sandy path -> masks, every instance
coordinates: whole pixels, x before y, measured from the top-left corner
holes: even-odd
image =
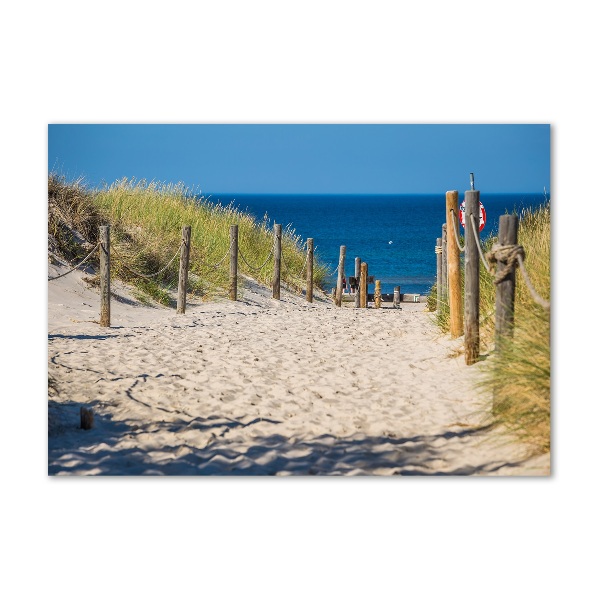
[[[523,449],[506,444],[479,426],[482,397],[472,390],[479,373],[456,354],[461,342],[439,334],[423,304],[403,304],[403,309],[366,310],[338,309],[323,301],[311,305],[284,292],[282,302],[269,299],[269,291],[253,286],[245,292],[243,301],[211,303],[188,307],[187,315],[175,315],[175,311],[113,301],[111,329],[103,329],[91,321],[99,315],[97,295],[80,284],[78,273],[49,284],[49,373],[57,382],[58,394],[51,398],[49,410],[49,474],[141,475],[146,474],[183,475],[352,474],[548,475],[549,457],[523,461]],[[96,427],[86,432],[78,428],[80,405],[94,406]]]

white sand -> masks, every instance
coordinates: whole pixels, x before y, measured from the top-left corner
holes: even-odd
[[[337,308],[321,297],[313,304],[283,291],[281,301],[272,300],[270,291],[249,281],[242,300],[189,305],[185,315],[176,315],[174,309],[146,307],[132,300],[126,288],[113,283],[113,289],[124,301],[112,301],[112,327],[100,328],[98,291],[86,288],[78,271],[48,284],[49,375],[57,381],[58,393],[50,396],[48,460],[50,474],[123,475],[312,475],[434,475],[549,475],[549,455],[525,461],[524,449],[482,428],[486,398],[473,389],[480,375],[477,366],[467,367],[459,350],[463,341],[440,334],[424,304],[402,304],[402,310]],[[79,410],[82,405],[94,408],[95,428],[86,431],[79,428]],[[61,272],[51,265],[49,275]]]

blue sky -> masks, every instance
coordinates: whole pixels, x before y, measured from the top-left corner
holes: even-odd
[[[469,172],[475,173],[476,188],[488,193],[505,192],[550,192],[550,126],[541,124],[500,124],[494,125],[438,124],[330,124],[50,124],[48,130],[48,168],[71,179],[81,176],[93,187],[124,177],[185,184],[205,194],[226,193],[431,193],[469,189]]]

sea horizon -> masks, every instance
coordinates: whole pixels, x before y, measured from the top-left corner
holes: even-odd
[[[231,205],[238,210],[250,214],[259,222],[266,220],[271,227],[275,222],[304,240],[314,238],[316,258],[327,266],[329,274],[322,285],[327,292],[335,285],[337,277],[336,270],[339,260],[340,246],[346,245],[345,276],[354,276],[355,257],[369,264],[369,274],[381,281],[382,293],[392,293],[398,285],[403,293],[427,295],[435,283],[437,271],[435,249],[436,239],[442,235],[442,225],[445,221],[445,193],[353,193],[349,194],[339,193],[230,193],[214,192],[195,195],[197,199],[214,204]],[[539,207],[549,200],[549,194],[520,192],[500,193],[481,193],[480,199],[485,208],[487,219],[481,234],[482,239],[497,233],[499,215]],[[464,192],[459,192],[459,204],[464,200]]]

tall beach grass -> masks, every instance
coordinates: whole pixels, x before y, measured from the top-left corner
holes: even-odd
[[[541,454],[550,451],[551,430],[550,395],[550,313],[534,300],[527,287],[521,272],[517,268],[513,337],[505,337],[498,348],[495,342],[495,286],[492,277],[481,263],[480,272],[480,347],[483,360],[477,364],[482,373],[480,390],[493,399],[488,412],[490,422],[528,446],[533,454]],[[525,254],[525,268],[534,288],[540,296],[550,300],[550,204],[546,203],[538,209],[528,209],[519,214],[518,244],[524,247]],[[442,331],[449,332],[449,312],[447,303],[442,302],[440,311],[436,311],[437,289],[434,285],[430,293],[428,309],[435,312],[436,322]],[[481,241],[484,252],[488,251],[498,238],[490,236]]]
[[[97,242],[99,225],[111,225],[111,268],[113,276],[134,284],[141,292],[165,304],[172,304],[178,280],[179,261],[175,259],[170,266],[157,276],[149,279],[139,276],[158,272],[179,252],[182,226],[190,225],[192,232],[189,272],[189,293],[205,300],[221,298],[227,294],[229,278],[230,225],[238,224],[239,254],[238,273],[249,276],[266,285],[272,284],[273,257],[268,258],[273,248],[273,225],[266,214],[262,221],[231,206],[209,201],[181,183],[169,184],[123,179],[100,189],[90,189],[80,180],[69,182],[57,174],[50,174],[48,181],[49,214],[48,231],[57,246],[69,260],[83,256],[80,237],[91,246]],[[304,242],[288,224],[283,231],[282,248],[284,263],[281,282],[299,293],[304,286],[306,250]],[[327,268],[316,261],[314,267],[315,286],[321,287]],[[239,293],[243,295],[243,284],[239,278]]]

